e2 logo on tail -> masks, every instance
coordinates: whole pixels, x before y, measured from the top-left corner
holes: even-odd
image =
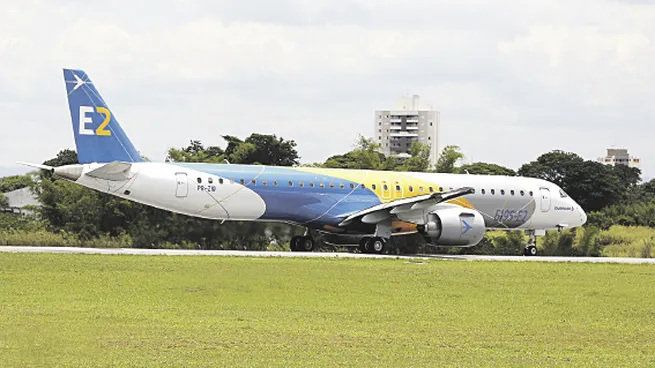
[[[107,108],[103,107],[80,106],[79,115],[79,135],[86,135],[111,136],[111,131],[107,130],[106,129],[111,119],[111,113]],[[92,123],[92,118],[86,114],[95,112],[104,115],[104,119],[102,123],[94,130],[87,127],[87,124]]]

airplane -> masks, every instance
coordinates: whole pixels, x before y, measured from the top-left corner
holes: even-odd
[[[291,251],[313,251],[316,247],[316,238],[322,235],[339,236],[356,236],[360,242],[354,245],[364,253],[383,253],[391,237],[419,233],[429,245],[444,247],[471,247],[479,244],[486,230],[523,230],[529,235],[529,241],[523,252],[527,257],[536,255],[536,236],[543,236],[547,230],[559,230],[581,226],[586,223],[587,217],[584,210],[557,185],[537,178],[504,176],[316,168],[312,167],[282,167],[255,165],[166,162],[147,162],[140,155],[87,74],[83,70],[63,69],[68,100],[79,164],[55,167],[21,162],[19,163],[49,171],[58,177],[95,190],[135,202],[184,215],[221,221],[257,221],[280,222],[305,227],[305,235],[293,237],[290,242]]]

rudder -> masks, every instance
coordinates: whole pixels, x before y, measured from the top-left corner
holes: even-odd
[[[64,77],[79,162],[83,164],[92,162],[105,163],[117,161],[130,162],[139,162],[143,160],[119,124],[115,117],[86,73],[82,70],[64,69]]]

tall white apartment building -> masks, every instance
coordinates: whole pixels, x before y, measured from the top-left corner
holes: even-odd
[[[394,153],[400,157],[410,157],[409,152],[413,142],[417,141],[430,146],[430,164],[434,166],[437,162],[439,153],[439,113],[430,106],[421,102],[418,95],[400,98],[392,110],[376,110],[374,123],[375,127],[375,141],[381,145],[382,152],[387,156]]]

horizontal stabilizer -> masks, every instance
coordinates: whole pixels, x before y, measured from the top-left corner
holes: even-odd
[[[129,172],[132,164],[124,162],[112,162],[102,166],[91,171],[86,174],[91,177],[101,179],[115,181],[124,181],[130,179]]]
[[[54,169],[54,167],[38,164],[25,162],[19,161],[17,161],[17,164],[40,169],[50,171],[52,172]]]

